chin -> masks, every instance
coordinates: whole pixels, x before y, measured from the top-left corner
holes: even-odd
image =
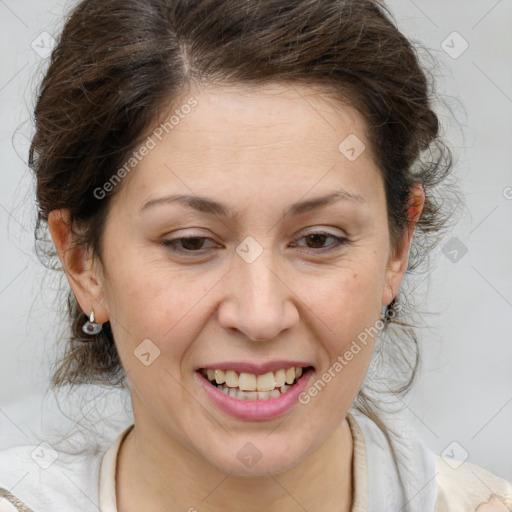
[[[283,473],[297,466],[306,458],[308,454],[305,450],[300,450],[295,443],[293,450],[285,443],[276,439],[275,445],[267,441],[255,442],[248,440],[244,442],[232,442],[233,446],[227,447],[219,453],[211,453],[205,454],[205,458],[213,465],[223,472],[230,475],[240,477],[268,477],[269,474],[276,475]]]

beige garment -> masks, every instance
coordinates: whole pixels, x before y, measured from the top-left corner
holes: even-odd
[[[436,477],[438,493],[435,512],[503,512],[512,511],[512,484],[477,465],[467,462],[462,463],[459,467],[450,460],[451,466],[441,457],[436,455],[437,473]]]
[[[501,512],[512,511],[512,484],[482,468],[476,465],[466,462],[454,469],[455,464],[451,461],[451,467],[441,457],[436,455],[437,473],[436,478],[438,493],[435,512]],[[351,512],[368,512],[368,485],[365,440],[362,432],[354,417],[348,413],[347,418],[353,437],[353,504]],[[99,503],[101,512],[117,512],[115,492],[115,469],[119,448],[124,438],[133,427],[133,425],[122,433],[106,452],[103,457],[100,471],[99,494]],[[400,512],[398,511],[378,511],[382,512]]]

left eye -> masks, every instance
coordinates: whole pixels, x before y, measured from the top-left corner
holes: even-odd
[[[304,247],[315,250],[321,249],[319,250],[325,249],[330,250],[339,246],[347,242],[346,238],[336,236],[330,233],[324,232],[314,232],[308,234],[298,240],[309,240],[311,244],[305,245],[299,245],[300,247]],[[334,240],[334,243],[324,246],[325,243],[329,238]]]
[[[313,251],[332,250],[348,242],[346,238],[336,236],[330,233],[322,232],[312,232],[298,239],[298,241],[303,240],[309,241],[305,245],[297,244],[298,247],[304,247]],[[219,246],[216,244],[209,248],[204,246],[206,241],[214,241],[207,237],[182,237],[163,241],[163,245],[175,252],[189,253],[205,251]],[[326,246],[325,242],[331,238],[334,242]]]

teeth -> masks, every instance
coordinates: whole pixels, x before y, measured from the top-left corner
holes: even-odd
[[[283,389],[292,384],[302,375],[304,369],[291,367],[287,369],[280,369],[275,372],[270,372],[260,375],[244,372],[238,373],[232,370],[224,371],[220,369],[211,369],[203,370],[203,374],[211,381],[215,381],[219,385],[225,384],[229,388],[237,388],[238,391],[265,393],[274,392],[279,392],[279,388]],[[268,395],[272,398],[274,396]],[[252,397],[247,399],[253,399]]]
[[[256,388],[260,392],[272,391],[275,387],[275,380],[273,371],[265,374],[257,376]],[[293,367],[291,370],[294,371]]]
[[[242,372],[239,376],[238,381],[238,386],[241,390],[248,391],[256,391],[257,380],[255,375],[247,373]]]
[[[282,386],[281,391],[277,389],[270,391],[242,391],[236,388],[232,388],[228,387],[224,384],[217,386],[220,391],[229,396],[241,400],[265,400],[279,397],[282,393],[283,394],[289,390],[291,386],[286,385],[286,384]]]
[[[217,368],[215,371],[214,369],[215,381],[219,384],[221,384],[225,382],[225,374],[223,370],[218,370]]]
[[[238,387],[238,376],[236,372],[230,370],[225,373],[225,382],[228,387]]]
[[[237,391],[235,398],[238,398],[244,400],[254,400],[258,399],[258,393],[256,392],[251,392]]]
[[[294,367],[286,370],[286,379],[285,379],[287,384],[292,384],[295,379],[296,375]]]
[[[284,368],[279,370],[275,372],[275,377],[276,387],[280,387],[284,385],[285,383],[286,378],[285,376],[285,372]]]

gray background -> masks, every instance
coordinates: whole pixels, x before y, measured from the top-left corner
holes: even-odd
[[[401,29],[411,38],[425,44],[438,63],[434,70],[440,95],[441,120],[456,158],[455,168],[467,201],[458,224],[435,251],[432,270],[417,281],[416,293],[427,301],[428,310],[437,313],[426,317],[422,333],[423,366],[420,381],[403,404],[405,413],[431,449],[448,457],[467,458],[512,482],[512,339],[510,323],[512,316],[512,142],[512,1],[432,1],[393,0],[388,3]],[[32,178],[26,164],[28,144],[32,131],[29,118],[34,92],[47,63],[44,53],[49,38],[41,32],[57,35],[62,25],[62,11],[73,3],[50,0],[0,0],[0,152],[1,156],[0,223],[0,448],[26,442],[33,431],[71,421],[56,413],[42,415],[41,398],[47,390],[50,367],[55,356],[59,303],[54,304],[56,282],[41,265],[33,252],[33,229],[35,214]],[[103,415],[105,403],[117,408],[115,397],[94,402],[82,416]],[[467,41],[467,50],[459,55]]]

